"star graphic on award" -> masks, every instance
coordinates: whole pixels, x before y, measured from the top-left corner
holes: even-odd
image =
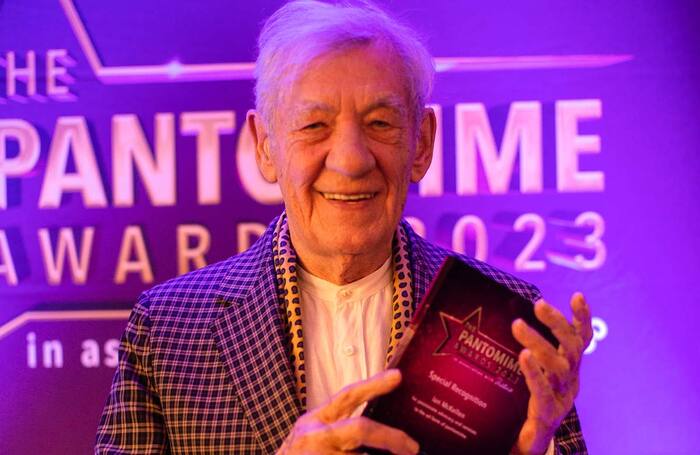
[[[443,328],[445,332],[445,337],[432,354],[436,356],[455,356],[460,360],[465,361],[469,364],[493,376],[500,377],[516,383],[519,373],[519,366],[516,354],[481,331],[481,327],[483,307],[479,307],[464,318],[460,319],[444,312],[439,313]]]

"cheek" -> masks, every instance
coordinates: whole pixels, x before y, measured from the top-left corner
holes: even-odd
[[[280,171],[280,185],[284,187],[283,192],[298,197],[310,197],[313,185],[323,169],[323,159],[313,150],[307,148],[297,147],[293,147],[280,157],[280,162],[278,168]]]
[[[385,159],[381,160],[380,165],[390,190],[397,192],[402,192],[410,184],[411,170],[410,166],[408,164],[407,156],[398,151],[394,150],[391,154],[387,155]]]

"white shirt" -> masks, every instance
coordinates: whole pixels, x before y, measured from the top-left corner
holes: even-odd
[[[337,285],[314,276],[301,268],[297,268],[299,280],[306,374],[307,408],[312,409],[322,404],[345,386],[367,378],[384,370],[392,317],[391,302],[393,292],[391,256],[378,270],[361,279],[347,285]]]

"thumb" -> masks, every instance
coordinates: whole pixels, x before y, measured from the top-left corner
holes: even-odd
[[[390,369],[377,374],[365,380],[347,386],[330,398],[329,402],[317,410],[317,415],[319,419],[327,423],[331,423],[351,415],[354,410],[363,403],[377,397],[385,394],[393,390],[400,384],[401,378],[401,374],[399,370],[395,369]]]

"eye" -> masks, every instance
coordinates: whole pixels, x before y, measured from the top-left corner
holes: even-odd
[[[383,120],[377,119],[370,121],[370,126],[371,126],[378,129],[385,129],[391,127],[391,124]]]
[[[322,122],[314,122],[303,127],[302,130],[313,131],[313,130],[317,130],[325,126],[326,125]]]

